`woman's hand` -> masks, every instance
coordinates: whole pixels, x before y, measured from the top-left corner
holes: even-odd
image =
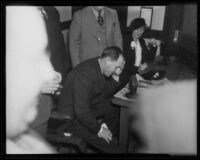
[[[155,46],[160,47],[161,41],[154,38],[151,38],[149,42],[152,46],[157,47]]]
[[[141,72],[148,68],[148,64],[147,63],[143,63],[143,64],[139,66],[138,72],[140,73]]]

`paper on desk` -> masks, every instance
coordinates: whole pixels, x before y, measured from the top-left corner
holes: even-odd
[[[173,83],[166,78],[166,77],[160,80],[150,80],[152,81],[146,80],[140,76],[141,75],[136,74],[137,79],[139,83],[139,85],[138,83],[139,87],[137,91],[137,92],[141,92],[145,91],[145,89],[151,88],[155,88],[155,87],[171,83]],[[113,96],[119,98],[126,100],[132,101],[134,99],[132,99],[125,97],[125,94],[129,92],[128,85],[127,85],[119,91]]]
[[[166,77],[160,80],[152,80],[152,83],[156,86],[158,86],[168,84],[173,82],[169,81]]]
[[[161,85],[165,85],[171,83],[171,81],[169,81],[165,76],[163,79],[159,80],[146,80],[142,77],[140,75],[136,74],[137,79],[139,83],[139,87],[146,88],[152,87],[156,87]]]

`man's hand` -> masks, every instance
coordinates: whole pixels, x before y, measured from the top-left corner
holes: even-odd
[[[109,144],[112,139],[112,134],[110,130],[106,128],[103,127],[101,134],[100,132],[101,137],[105,139]]]
[[[109,144],[112,139],[112,135],[111,131],[110,131],[105,123],[103,123],[101,127],[101,129],[98,134],[98,136],[104,138]]]
[[[118,67],[113,75],[112,73],[112,78],[116,81],[118,82],[119,80],[119,75],[122,73],[123,69],[119,68]]]

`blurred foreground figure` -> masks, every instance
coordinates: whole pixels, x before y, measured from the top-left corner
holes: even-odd
[[[139,105],[134,112],[137,117],[133,124],[133,129],[137,130],[141,137],[144,143],[144,148],[139,152],[144,153],[163,153],[175,155],[188,155],[197,154],[197,86],[196,81],[187,81],[179,82],[172,84],[153,89],[148,89],[141,93],[140,98]]]
[[[55,73],[50,62],[47,50],[47,35],[43,18],[39,8],[35,7],[21,6],[10,6],[6,8],[6,150],[7,154],[22,154],[53,153],[54,151],[42,138],[33,131],[29,129],[29,125],[35,118],[37,114],[37,105],[39,98],[40,93],[45,83],[52,80]]]

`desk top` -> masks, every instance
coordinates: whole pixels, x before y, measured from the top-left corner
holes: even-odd
[[[161,80],[159,80],[151,81],[156,85],[154,86],[165,84],[171,82],[169,81],[174,81],[178,80],[178,78],[180,74],[181,71],[182,73],[182,69],[181,66],[178,62],[174,61],[166,65],[157,65],[153,63],[150,65],[148,70],[154,69],[158,69],[165,70],[166,72],[165,78]],[[131,99],[125,98],[127,97],[121,96],[128,92],[127,90],[129,89],[125,88],[124,88],[116,94],[112,100],[112,103],[120,106],[123,107],[129,108],[129,107],[132,103],[136,102],[136,98],[138,97],[140,92],[145,89],[139,87],[135,96]]]
[[[112,103],[118,105],[122,107],[126,107],[128,108],[130,104],[131,104],[136,101],[137,96],[138,98],[139,92],[143,89],[139,87],[137,90],[137,91],[136,95],[132,98],[130,99],[125,97],[124,95],[128,92],[130,91],[125,87],[113,96],[115,97],[112,99]],[[164,65],[156,65],[153,63],[152,63],[149,68],[148,70],[155,69],[161,69],[166,71],[166,77],[170,79],[171,80],[175,78],[176,76],[177,78],[177,73],[173,72],[171,77],[171,73],[173,69],[176,70],[176,64]]]
[[[112,98],[112,103],[116,105],[119,105],[121,107],[129,108],[130,106],[131,105],[137,101],[137,97],[138,97],[141,91],[142,90],[144,90],[142,88],[138,88],[136,94],[131,98],[127,98],[121,95],[122,96],[114,96],[113,100]]]
[[[116,105],[119,105],[121,107],[129,108],[129,107],[132,103],[133,101],[123,99],[116,97],[115,96],[112,100],[112,103]]]

